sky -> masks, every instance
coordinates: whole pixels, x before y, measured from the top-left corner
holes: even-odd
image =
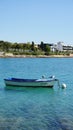
[[[56,43],[60,41],[61,41],[69,45],[73,45],[73,0],[0,0],[0,40],[2,40],[12,42],[17,42],[21,43],[26,42],[30,42],[34,41],[35,43],[39,43],[42,41],[48,43]]]

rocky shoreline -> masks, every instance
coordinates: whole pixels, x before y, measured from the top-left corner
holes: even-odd
[[[7,54],[2,54],[1,53],[0,58],[65,58],[63,57],[68,58],[73,58],[73,54],[68,55],[70,56],[64,55],[49,55],[51,56],[43,55],[14,55],[11,53],[5,53]]]

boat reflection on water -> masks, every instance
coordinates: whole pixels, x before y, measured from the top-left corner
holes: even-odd
[[[5,86],[5,90],[25,90],[27,88],[25,87],[19,87],[9,86]]]
[[[42,87],[44,88],[40,87],[34,87],[36,88],[32,87],[19,87],[9,86],[5,86],[5,90],[7,91],[11,91],[9,90],[14,91],[18,91],[27,92],[35,94],[48,93],[52,94],[53,92],[54,94],[54,88],[48,88]]]

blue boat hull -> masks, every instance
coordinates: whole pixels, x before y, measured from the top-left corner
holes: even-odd
[[[53,87],[56,81],[54,80],[56,79],[49,79],[51,80],[43,79],[22,79],[13,78],[9,79],[4,79],[6,87],[7,86],[12,86],[25,87]]]

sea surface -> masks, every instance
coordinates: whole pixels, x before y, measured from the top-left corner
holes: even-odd
[[[0,130],[73,130],[73,58],[0,58]],[[4,80],[2,79],[7,78],[13,77],[20,78],[39,78],[43,75],[46,75],[44,76],[48,77],[52,75],[56,75],[54,76],[59,79],[60,83],[60,87],[59,88],[58,84],[55,84],[54,88],[28,88],[13,88],[13,87],[10,89],[5,87]],[[67,86],[67,88],[66,89],[62,89],[61,86],[64,82]]]

